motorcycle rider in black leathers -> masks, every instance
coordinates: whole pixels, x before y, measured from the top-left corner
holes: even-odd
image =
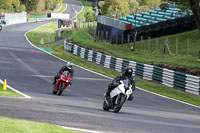
[[[134,92],[136,88],[135,87],[135,80],[132,75],[133,71],[134,70],[130,67],[127,67],[124,72],[123,72],[114,79],[111,81],[113,82],[108,85],[108,89],[105,95],[106,98],[110,99],[110,92],[120,84],[120,80],[123,80],[128,78],[129,80],[129,84],[133,86],[132,87],[133,92]],[[128,100],[131,101],[133,98],[133,93],[132,93],[129,98]]]
[[[54,78],[54,82],[51,84],[55,85],[57,80],[61,75],[64,71],[68,71],[70,74],[71,80],[69,84],[72,85],[72,82],[74,73],[74,69],[72,67],[72,62],[67,62],[66,66],[64,66],[62,67]]]

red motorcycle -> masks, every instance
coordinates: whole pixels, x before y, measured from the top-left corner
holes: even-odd
[[[53,88],[53,94],[58,94],[60,96],[65,89],[69,86],[71,80],[70,75],[71,74],[67,71],[64,71],[58,79],[56,83]]]

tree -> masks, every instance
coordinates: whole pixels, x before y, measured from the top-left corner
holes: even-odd
[[[85,14],[86,22],[93,22],[94,20],[94,12],[88,12]]]
[[[129,6],[129,8],[135,8],[139,6],[139,2],[138,4],[137,0],[125,0],[128,2]]]
[[[139,4],[139,5],[152,6],[158,6],[160,4],[161,0],[137,0]]]
[[[0,7],[1,9],[5,9],[13,12],[17,12],[24,11],[24,6],[25,5],[21,4],[20,0],[0,0]]]
[[[162,8],[167,6],[167,3],[172,2],[176,4],[177,4],[178,7],[184,10],[190,8],[192,11],[195,17],[196,24],[199,31],[200,31],[200,0],[161,0],[164,2],[161,6]]]
[[[37,5],[39,0],[21,0],[22,4],[24,4],[26,8],[26,11],[29,12],[33,11],[37,9]]]
[[[105,0],[105,2],[103,6],[102,7],[102,13],[105,14],[111,14],[112,13],[121,11],[129,9],[129,5],[127,1],[128,0]]]
[[[13,0],[0,0],[0,7],[1,9],[5,9],[12,10],[13,8],[12,4]]]
[[[26,9],[25,5],[21,5],[20,8],[21,11],[26,11]]]
[[[101,10],[103,15],[104,14],[109,14],[108,9],[112,4],[114,0],[105,0],[105,3],[103,4]]]
[[[58,4],[62,3],[63,0],[45,0],[45,5],[46,3],[45,8],[50,10],[54,10]]]
[[[51,10],[53,6],[54,2],[54,0],[45,0],[45,7],[46,9],[50,9]]]
[[[12,5],[13,9],[17,12],[20,12],[21,10],[21,5],[19,0],[14,0],[12,1]]]

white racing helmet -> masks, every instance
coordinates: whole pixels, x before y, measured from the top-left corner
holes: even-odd
[[[72,69],[72,62],[67,62],[67,64],[66,65],[68,69]]]

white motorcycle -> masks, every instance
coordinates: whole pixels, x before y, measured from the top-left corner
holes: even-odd
[[[110,99],[107,99],[104,95],[103,109],[107,111],[110,109],[113,109],[114,112],[117,113],[119,112],[123,105],[129,98],[132,93],[133,93],[132,86],[133,85],[128,85],[129,80],[128,79],[126,80],[121,81],[123,80],[121,80],[119,85],[110,92]]]

